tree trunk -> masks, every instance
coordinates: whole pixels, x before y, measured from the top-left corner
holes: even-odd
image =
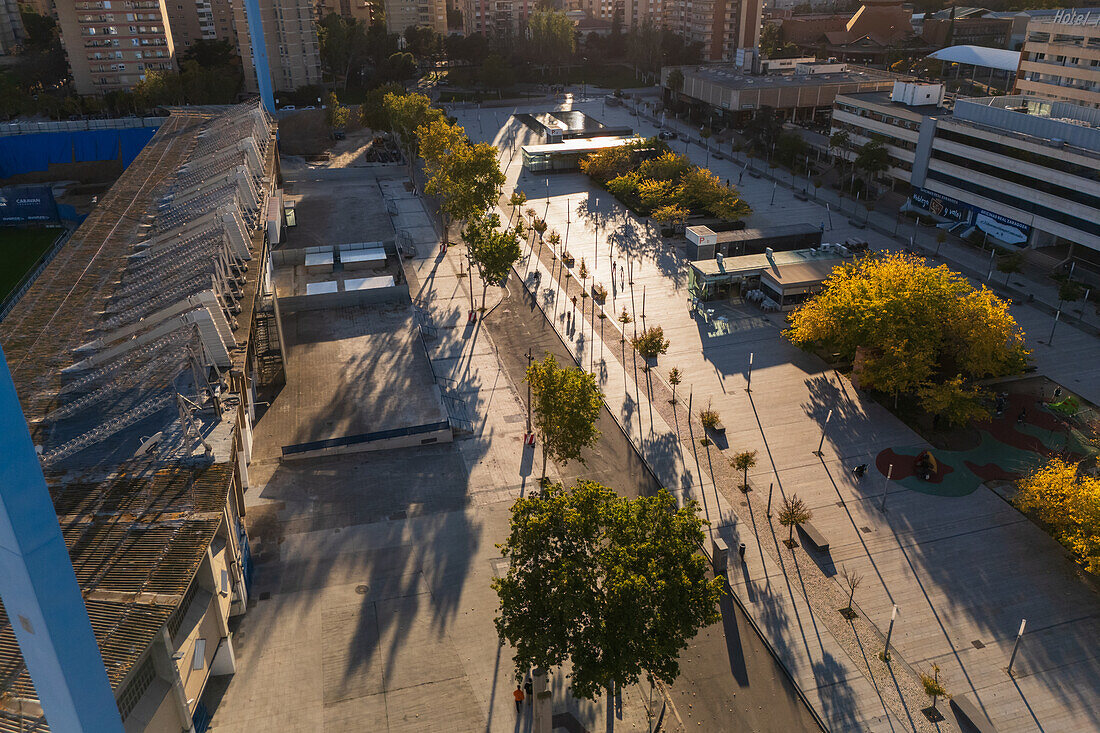
[[[539,437],[543,437],[542,444],[542,473],[540,481],[546,478],[547,470],[547,449],[546,442],[544,436]]]

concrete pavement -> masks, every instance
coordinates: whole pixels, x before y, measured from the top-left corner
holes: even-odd
[[[633,264],[634,293],[614,291],[606,310],[615,313],[625,305],[640,320],[644,290],[646,322],[662,324],[673,345],[660,370],[676,365],[687,374],[679,394],[690,394],[695,410],[708,401],[724,416],[729,450],[757,449],[760,463],[750,476],[755,489],[745,498],[720,476],[716,495],[707,469],[724,462],[725,450],[707,452],[697,466],[683,459],[688,441],[676,440],[675,418],[665,421],[626,368],[608,366],[607,345],[594,325],[572,330],[574,348],[596,365],[610,403],[621,405],[621,419],[661,478],[682,493],[708,498],[708,510],[726,522],[740,521],[737,538],[762,538],[759,567],[730,578],[755,617],[808,694],[837,729],[929,729],[904,679],[936,662],[944,669],[949,691],[972,698],[1002,730],[1096,730],[1100,719],[1090,700],[1100,699],[1100,665],[1092,639],[1100,637],[1096,594],[1081,581],[1063,549],[984,487],[964,498],[931,497],[891,486],[873,473],[859,483],[847,469],[889,447],[924,444],[920,437],[815,359],[795,349],[779,335],[783,319],[733,305],[718,310],[706,322],[688,316],[684,270],[678,254],[651,237],[606,194],[595,190],[580,174],[552,175],[548,202],[539,201],[546,179],[528,177],[520,182],[537,211],[564,235],[568,199],[570,251],[608,285],[613,261]],[[1068,325],[1050,346],[1039,343],[1047,334],[1030,336],[1039,368],[1091,400],[1098,398],[1096,341]],[[769,483],[775,483],[777,496],[797,492],[815,510],[814,522],[833,543],[827,555],[776,547],[760,505]],[[767,180],[744,177],[743,195],[757,209],[750,224],[821,220],[829,213]],[[835,575],[843,564],[865,573],[855,601],[875,630],[875,639],[848,631],[832,617],[847,598]],[[897,246],[879,232],[855,228],[834,214],[827,242],[863,235],[876,247]],[[1020,617],[1042,628],[1024,643],[1013,678],[1003,672]],[[884,674],[871,651],[880,650],[894,601],[902,608],[892,636],[896,661]],[[1033,334],[1047,316],[1024,303],[1012,308],[1022,326]],[[823,459],[813,457],[828,409],[835,413],[827,429]],[[510,186],[517,180],[518,157],[505,151]],[[750,352],[754,354],[751,401],[744,390]],[[720,177],[738,172],[729,161],[711,162]],[[566,308],[557,307],[554,322],[567,326]],[[483,120],[482,128],[498,130],[507,110],[492,124]],[[607,114],[615,124],[628,114],[617,109]],[[769,585],[783,592],[763,594],[756,587]],[[460,113],[473,137],[479,137],[474,126]],[[547,269],[542,282],[553,282],[556,276]],[[887,491],[887,512],[877,509]],[[599,105],[584,108],[599,117]]]

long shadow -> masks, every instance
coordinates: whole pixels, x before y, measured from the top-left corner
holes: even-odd
[[[749,686],[749,677],[744,655],[737,619],[737,614],[732,597],[732,589],[728,582],[728,578],[723,577],[724,591],[720,600],[720,608],[731,672],[742,688]]]
[[[818,685],[818,693],[822,708],[822,715],[829,723],[833,731],[855,731],[860,729],[855,695],[843,676],[843,667],[830,652],[824,651],[820,660],[812,664],[813,673]]]

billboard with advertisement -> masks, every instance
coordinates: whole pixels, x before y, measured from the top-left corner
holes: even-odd
[[[1005,243],[1014,244],[1025,244],[1030,236],[1031,226],[1004,216],[924,188],[915,187],[910,195],[912,203],[936,216],[962,223],[969,224]]]
[[[0,224],[9,225],[43,222],[53,222],[58,220],[58,212],[50,186],[11,186],[9,187],[0,187]]]

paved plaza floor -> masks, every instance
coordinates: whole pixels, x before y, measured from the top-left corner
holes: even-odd
[[[938,663],[950,693],[972,700],[1001,731],[1088,731],[1100,729],[1100,661],[1095,640],[1100,638],[1100,602],[1064,549],[984,485],[964,495],[939,496],[870,474],[861,481],[850,470],[888,449],[910,455],[929,447],[922,438],[816,358],[796,349],[783,338],[784,317],[733,304],[706,321],[689,313],[683,258],[579,174],[521,177],[517,147],[525,142],[526,128],[509,123],[510,109],[456,111],[471,137],[503,143],[509,185],[523,188],[531,206],[568,240],[569,249],[609,290],[607,314],[626,308],[640,325],[661,325],[673,344],[654,372],[640,374],[631,360],[622,361],[615,320],[575,317],[559,266],[532,256],[519,268],[581,363],[598,374],[610,406],[663,482],[681,495],[698,499],[731,546],[747,543],[746,563],[730,568],[730,584],[834,730],[935,730],[919,710],[930,702],[913,689],[916,673]],[[1011,309],[1028,336],[1038,371],[1095,403],[1100,396],[1100,342],[1063,323],[1049,344],[1050,314],[1023,303]],[[745,176],[741,191],[755,211],[748,225],[826,221],[826,242],[862,235],[879,249],[898,245],[880,232],[854,228],[848,220],[765,179]],[[828,552],[785,549],[786,532],[764,512],[770,486],[778,500],[796,493],[814,510],[813,524],[831,541]],[[708,404],[721,414],[727,432],[721,444],[700,449],[697,422],[685,419],[688,404],[693,412]],[[748,496],[737,490],[726,460],[742,449],[758,451]],[[845,567],[864,574],[854,600],[860,617],[850,624],[837,613],[847,600],[838,572]],[[661,376],[673,365],[685,372],[676,413],[652,395],[668,389]],[[598,101],[581,108],[615,124],[631,120],[647,135],[655,131],[621,109],[602,111]],[[1011,677],[1005,670],[1021,618],[1029,622]],[[892,632],[893,664],[878,662],[895,603],[899,610]],[[736,179],[741,166],[729,161],[711,161],[719,177]],[[620,266],[632,273],[633,284],[617,285]],[[689,153],[699,162],[702,151],[693,145]],[[939,729],[955,729],[950,716]],[[824,434],[822,456],[813,454]]]

